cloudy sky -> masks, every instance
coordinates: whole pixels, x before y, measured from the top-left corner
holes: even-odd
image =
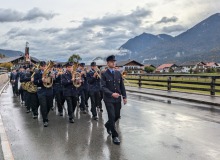
[[[220,1],[216,0],[128,0],[43,0],[0,0],[0,49],[7,49],[18,50],[24,52],[25,42],[28,41],[30,45],[30,54],[40,59],[66,61],[71,54],[78,53],[86,61],[98,56],[104,57],[111,54],[116,54],[119,47],[129,39],[134,37],[144,32],[154,34],[166,33],[175,36],[189,29],[202,20],[215,13],[219,12]]]

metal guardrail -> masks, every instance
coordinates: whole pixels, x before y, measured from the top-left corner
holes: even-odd
[[[169,92],[173,88],[186,89],[190,90],[205,91],[209,91],[210,93],[210,95],[215,95],[216,92],[220,92],[220,89],[216,89],[216,86],[220,86],[220,83],[217,83],[216,80],[219,79],[220,79],[220,75],[218,76],[200,75],[178,74],[128,74],[126,78],[131,84],[136,84],[139,86],[137,87],[142,87],[142,85],[148,85],[160,87],[166,87]],[[198,82],[194,81],[172,80],[175,78],[173,77],[178,78],[195,78],[198,80],[203,78],[210,79],[210,81],[208,82]],[[192,87],[194,86],[193,85],[210,86],[205,88],[199,87]],[[181,84],[187,84],[192,85],[192,86],[181,86]],[[167,79],[160,80],[159,78],[161,77],[165,77]],[[161,84],[154,84],[151,82],[158,82]],[[152,77],[158,77],[158,79],[152,79]],[[138,82],[132,82],[128,80],[134,80]],[[174,84],[176,85],[171,85]]]
[[[3,67],[0,67],[0,74],[3,74],[8,73],[8,69]]]

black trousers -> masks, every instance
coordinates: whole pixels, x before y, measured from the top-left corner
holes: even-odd
[[[31,97],[30,97],[31,95],[32,94],[26,91],[25,92],[25,102],[27,110],[30,110],[31,108]]]
[[[78,96],[66,96],[65,98],[67,103],[68,113],[69,119],[73,119],[74,118],[74,114],[77,104]]]
[[[24,91],[21,87],[19,90],[20,98],[21,96],[21,101],[24,102]]]
[[[88,102],[89,96],[89,90],[87,89],[84,90],[85,96],[85,106],[89,107],[88,106]]]
[[[37,93],[29,93],[29,100],[30,98],[28,105],[29,103],[30,107],[32,110],[33,115],[38,115],[39,102],[38,98]]]
[[[103,93],[104,92],[100,91],[100,105],[98,105],[101,110],[102,108],[102,103],[103,97]]]
[[[29,93],[25,90],[23,90],[23,97],[25,104],[26,107],[28,102],[27,99],[28,101],[28,94],[26,93]]]
[[[13,94],[19,95],[18,94],[18,82],[14,82],[16,83],[11,83],[12,85]]]
[[[113,103],[105,102],[106,109],[108,114],[108,120],[105,125],[106,125],[107,129],[108,127],[112,132],[112,137],[118,137],[118,134],[115,128],[115,122],[120,118],[121,102],[117,103]]]
[[[88,90],[84,89],[83,88],[80,92],[81,101],[80,104],[80,108],[81,110],[85,110],[85,106],[87,105],[88,107]]]
[[[90,91],[89,94],[91,102],[91,111],[93,116],[97,116],[97,113],[96,108],[98,105],[99,107],[101,102],[100,95],[100,91]]]
[[[48,122],[48,114],[50,110],[53,106],[53,95],[49,96],[43,95],[38,95],[39,102],[40,106],[40,109],[43,120],[43,122]]]
[[[56,91],[55,97],[58,109],[58,112],[61,113],[63,112],[63,107],[65,100],[64,95],[63,97],[63,92],[61,91]]]

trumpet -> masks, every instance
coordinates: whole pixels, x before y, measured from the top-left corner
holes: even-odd
[[[101,79],[100,72],[101,74],[101,72],[99,68],[96,68],[94,73],[97,73],[97,77],[95,78],[99,79],[97,78]]]
[[[87,73],[87,69],[85,67],[84,70],[81,71],[81,76],[85,75],[83,76],[86,77]]]
[[[58,70],[57,75],[61,75],[65,73],[64,72],[62,68],[61,68],[59,69]]]

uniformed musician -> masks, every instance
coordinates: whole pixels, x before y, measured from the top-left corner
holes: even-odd
[[[81,98],[80,106],[80,110],[84,113],[86,113],[86,104],[89,102],[86,102],[88,98],[87,99],[88,93],[88,84],[86,75],[87,73],[84,67],[85,67],[85,63],[80,63],[77,71],[78,72],[81,74],[82,81],[82,85],[81,85],[79,90],[79,94]]]
[[[57,64],[56,67],[55,75],[54,86],[53,85],[54,89],[54,92],[57,105],[59,114],[61,116],[63,116],[63,110],[65,99],[63,95],[63,87],[61,82],[63,73],[64,73],[63,69],[61,64]]]
[[[77,104],[78,96],[79,92],[77,88],[73,85],[74,77],[72,77],[73,69],[72,65],[74,65],[70,62],[69,61],[66,65],[66,72],[63,74],[62,79],[63,90],[63,94],[67,103],[68,112],[69,120],[70,123],[74,123],[74,114]]]
[[[40,68],[38,72],[34,75],[34,84],[37,85],[38,88],[37,93],[40,105],[40,110],[42,115],[44,128],[48,126],[48,115],[50,111],[50,110],[53,106],[53,91],[52,87],[47,88],[42,84],[47,82],[46,78],[42,76],[46,68],[46,63],[45,61],[41,61],[40,64]],[[53,78],[52,76],[51,78]]]
[[[100,106],[101,100],[100,94],[101,84],[100,73],[98,73],[97,69],[96,62],[92,62],[91,65],[91,70],[87,73],[89,88],[89,95],[91,102],[91,110],[93,117],[94,120],[98,120],[96,107],[99,106]]]
[[[106,58],[108,68],[103,74],[102,72],[101,85],[103,93],[103,97],[108,115],[108,120],[105,124],[108,134],[111,134],[112,136],[113,143],[119,145],[120,143],[119,135],[118,134],[115,127],[115,123],[120,117],[121,104],[121,100],[122,98],[125,105],[127,102],[126,93],[122,77],[120,72],[116,70],[114,70],[116,63],[115,56],[113,55]]]

